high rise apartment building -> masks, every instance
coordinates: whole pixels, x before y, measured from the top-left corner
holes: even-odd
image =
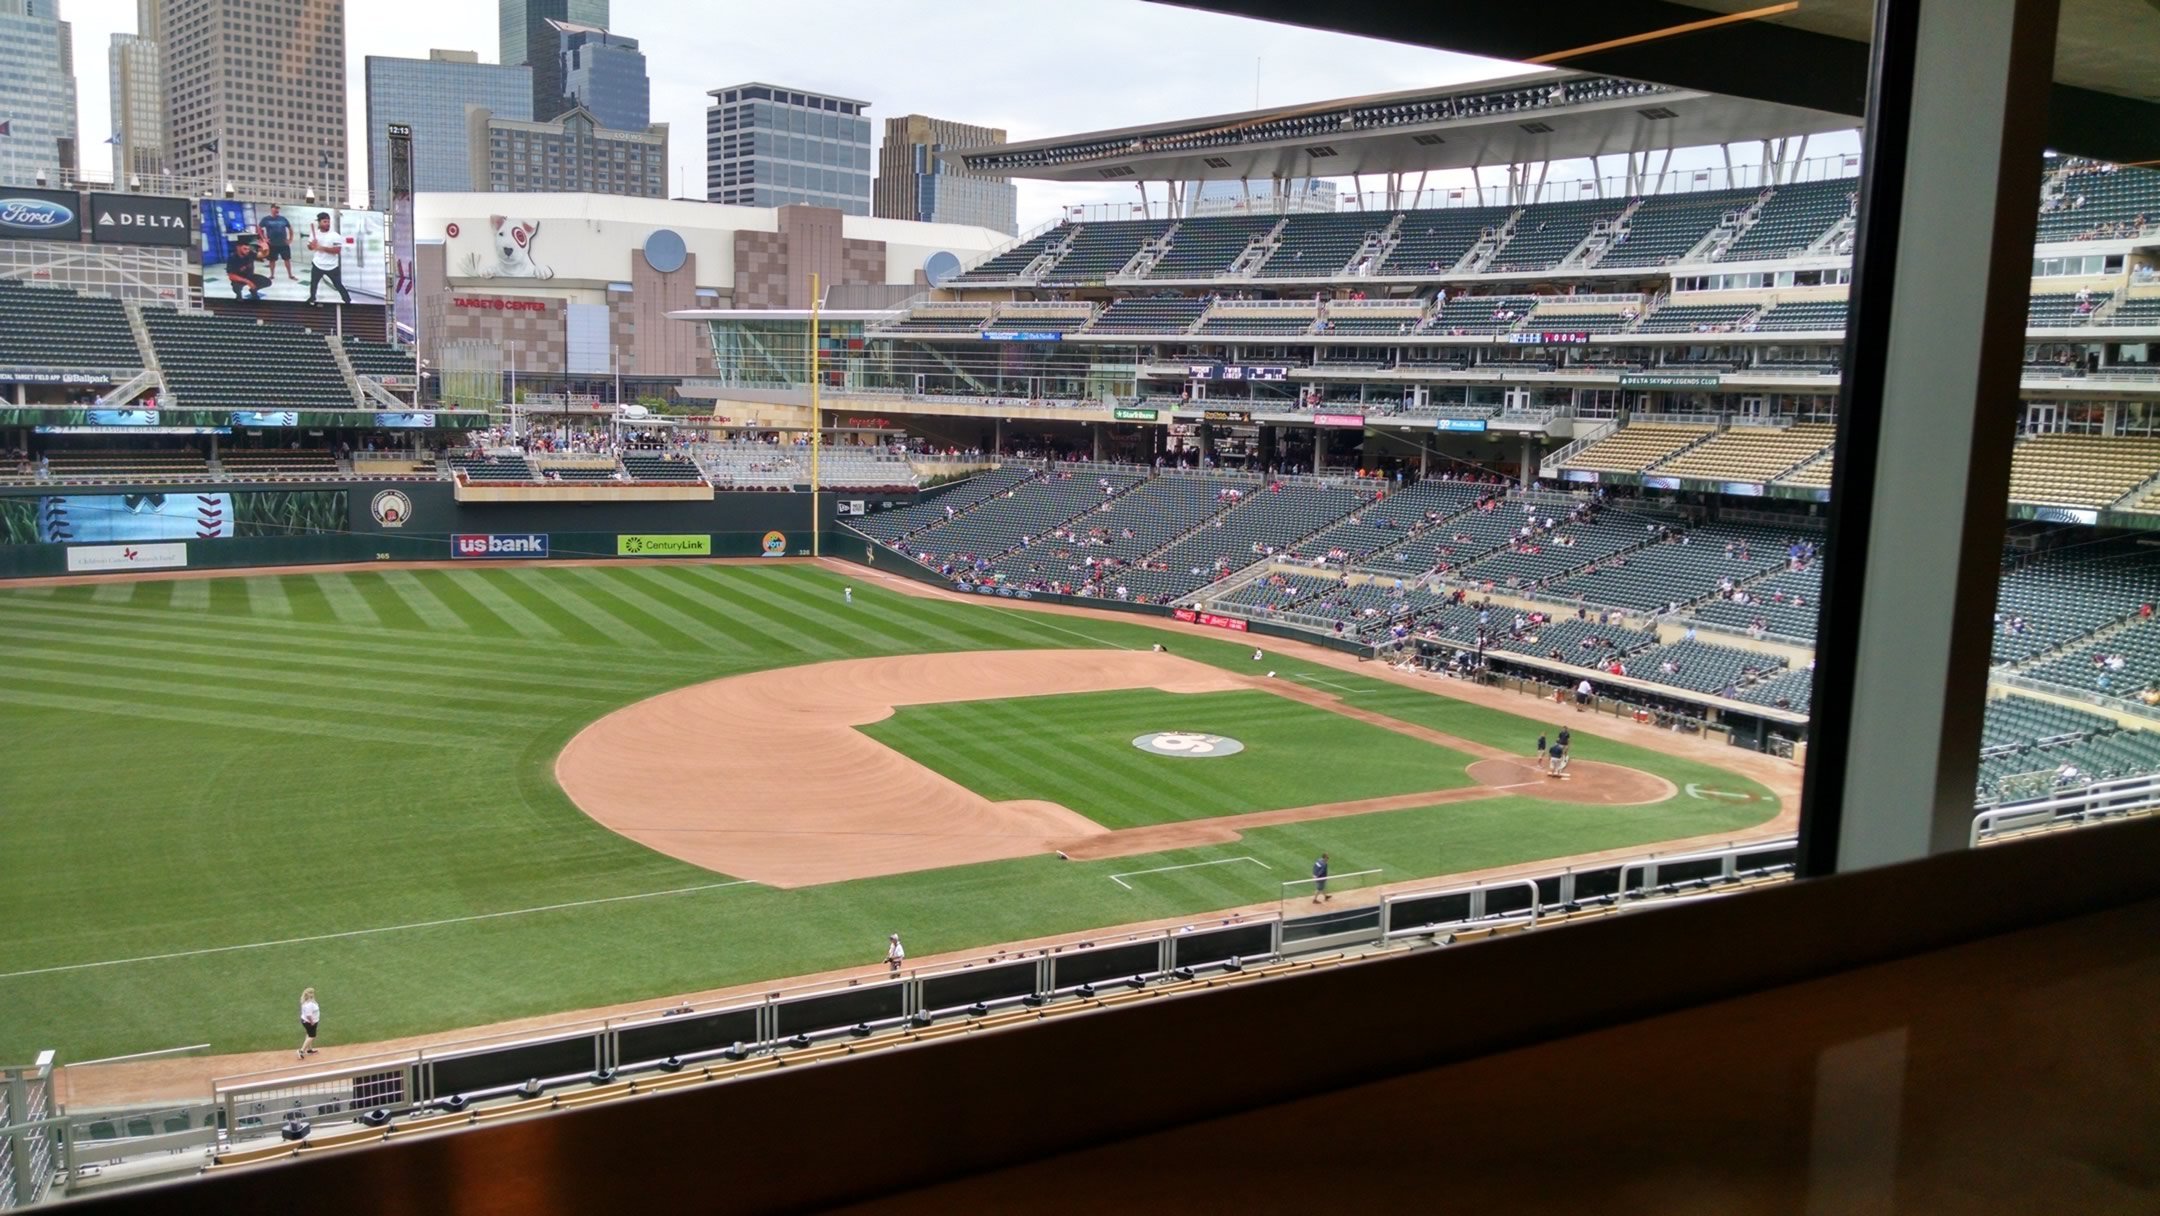
[[[873,203],[876,217],[974,225],[1016,234],[1017,188],[1006,179],[968,173],[943,161],[938,154],[942,151],[1006,143],[1006,131],[917,115],[888,118],[879,152]]]
[[[178,176],[228,184],[242,198],[317,192],[324,201],[342,200],[347,190],[345,54],[345,6],[342,0],[165,0],[160,44],[167,102],[167,165]]]
[[[482,63],[475,52],[431,50],[428,59],[366,56],[365,75],[370,207],[386,208],[390,199],[388,125],[399,122],[412,127],[413,186],[416,191],[464,192],[475,188],[467,114],[467,106],[477,106],[508,122],[531,122],[531,68]]]
[[[715,102],[707,109],[707,201],[762,207],[802,204],[837,208],[847,215],[871,215],[871,128],[865,113],[870,103],[753,81],[708,92]]]
[[[607,129],[584,109],[575,109],[552,121],[521,121],[502,118],[477,105],[465,110],[472,178],[469,189],[478,192],[575,192],[666,198],[668,126],[659,123],[637,132]]]
[[[41,173],[52,186],[73,178],[77,170],[78,145],[76,95],[71,28],[61,17],[58,0],[0,0],[0,121],[7,124],[6,136],[0,139],[0,185],[35,185]]]

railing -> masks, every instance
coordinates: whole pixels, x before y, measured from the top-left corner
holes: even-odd
[[[2033,830],[2085,823],[2160,808],[2160,774],[2095,782],[2058,791],[2042,799],[1991,808],[1975,815],[1968,842],[1973,847]]]
[[[1555,476],[1564,464],[1592,444],[1617,432],[1621,424],[1617,418],[1597,425],[1547,456],[1541,463],[1540,476],[1547,477]]]
[[[35,1205],[45,1197],[62,1168],[57,1139],[57,1106],[53,1094],[54,1051],[43,1051],[33,1065],[0,1068],[0,1210]]]

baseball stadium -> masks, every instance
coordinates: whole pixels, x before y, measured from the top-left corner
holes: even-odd
[[[566,235],[567,195],[488,225],[484,196],[403,197],[376,253],[418,267],[417,301],[260,306],[77,233],[78,255],[0,239],[0,421],[14,454],[0,478],[0,858],[0,1206],[193,1203],[240,1210],[350,1188],[331,1210],[594,1210],[613,1153],[651,1194],[713,1210],[783,1210],[912,1192],[920,1210],[1003,1210],[1065,1177],[1111,1183],[1228,1150],[1170,1131],[1291,1102],[1226,1138],[1265,1176],[1353,1149],[1360,1117],[1423,1128],[1378,1083],[1447,1065],[1467,1123],[1523,1123],[1629,1081],[1617,1060],[1669,1070],[1637,1090],[1713,1109],[1799,1068],[1820,1121],[1851,1094],[1776,1055],[1780,1005],[1695,1031],[1660,1019],[2062,918],[2129,906],[2151,926],[2152,811],[2160,798],[2160,172],[2107,138],[2029,132],[1971,286],[1975,389],[1944,338],[1937,386],[1902,380],[1883,257],[1930,188],[1901,128],[1848,152],[1861,112],[1830,95],[1669,68],[1656,38],[1490,79],[940,152],[960,174],[1134,187],[1010,239],[916,223],[877,229],[881,283],[794,274],[778,296],[701,288],[721,258],[673,202],[610,220],[637,292]],[[546,363],[507,337],[635,306],[637,340],[687,351],[680,376]],[[803,1129],[866,1130],[885,1104],[937,1113],[947,1127],[893,1133],[929,1173],[825,1166]],[[508,222],[546,283],[485,278],[461,248]],[[708,1196],[677,1177],[704,1147],[739,1160],[800,1154]],[[253,207],[174,191],[198,240],[240,241]],[[1706,39],[1839,32],[1717,3]],[[789,207],[730,236],[738,286],[764,237],[817,231]],[[1447,45],[1533,60],[1511,17]],[[1878,830],[1857,784],[1880,777],[1918,824]],[[1626,1026],[1636,1046],[1530,1060],[1523,1054]],[[1334,206],[1295,205],[1286,184],[1324,175],[1348,187]],[[1593,26],[1629,37],[1667,22],[1620,4]],[[1266,1208],[1228,1179],[1182,1208]],[[2135,1184],[2099,1185],[2089,1210],[2136,1210]],[[1715,1210],[1763,1210],[1738,1183],[1699,1194]],[[1901,201],[1871,171],[1890,154],[1911,180]],[[1462,1126],[1461,1141],[1510,1159],[1494,1129]],[[2124,993],[2155,988],[2149,946]]]

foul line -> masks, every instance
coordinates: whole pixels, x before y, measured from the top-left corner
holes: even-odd
[[[1125,872],[1108,876],[1111,880],[1127,890],[1133,890],[1131,884],[1124,882],[1125,878],[1185,869],[1243,862],[1249,862],[1267,869],[1273,869],[1268,864],[1250,856],[1240,856],[1231,858],[1169,866],[1134,872]]]
[[[733,880],[724,882],[660,891],[566,902],[548,905],[412,923],[243,944],[204,948],[95,962],[70,964],[0,973],[0,980],[174,959],[326,941],[406,930],[475,922],[552,911],[700,892],[751,884],[752,880]]]

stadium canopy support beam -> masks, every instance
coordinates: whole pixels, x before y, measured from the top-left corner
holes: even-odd
[[[2060,0],[1879,0],[1838,431],[1800,836],[1800,867],[1809,876],[1876,867],[1967,847],[1984,712],[2037,211],[2031,200],[2042,162]]]

